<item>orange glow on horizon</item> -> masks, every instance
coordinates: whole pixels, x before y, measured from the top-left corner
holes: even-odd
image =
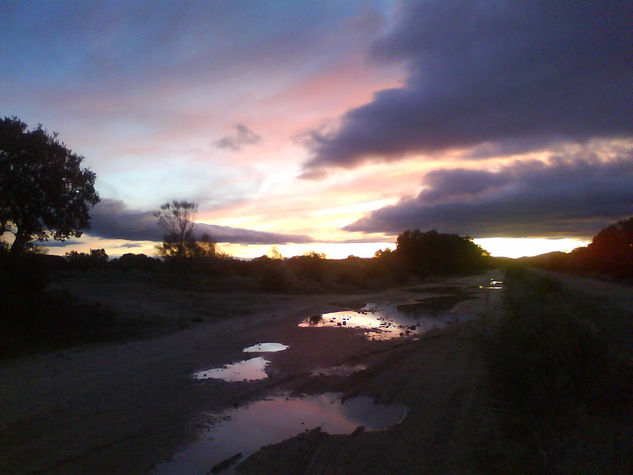
[[[573,238],[558,238],[554,239],[546,238],[507,238],[498,237],[494,238],[484,238],[474,239],[474,242],[489,252],[493,257],[505,257],[516,258],[533,256],[556,251],[565,252],[569,252],[575,248],[588,245],[590,241]]]
[[[285,258],[301,255],[312,251],[325,254],[328,259],[344,259],[351,255],[358,257],[367,258],[373,257],[376,251],[388,248],[395,249],[395,238],[393,242],[381,241],[357,243],[331,242],[318,242],[299,244],[255,244],[251,245],[224,243],[219,243],[217,247],[219,251],[240,259],[251,259],[265,255],[270,255],[272,247],[276,247]],[[473,241],[486,250],[494,257],[504,257],[515,258],[537,255],[555,251],[568,252],[578,247],[586,246],[590,241],[573,238],[498,238],[477,238]],[[119,257],[125,253],[144,254],[157,257],[155,243],[148,241],[131,242],[122,240],[106,239],[100,239],[86,236],[85,242],[62,247],[50,247],[42,246],[52,255],[63,255],[73,250],[79,252],[88,252],[92,249],[104,248],[111,258]]]

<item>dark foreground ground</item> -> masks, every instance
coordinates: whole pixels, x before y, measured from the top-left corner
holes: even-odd
[[[262,449],[236,468],[247,473],[456,473],[536,471],[556,469],[572,471],[626,473],[631,467],[630,403],[626,398],[603,400],[598,411],[594,402],[573,396],[569,405],[585,414],[574,428],[526,423],[538,419],[505,392],[496,389],[490,369],[496,355],[490,350],[509,310],[501,292],[478,287],[501,277],[501,270],[475,276],[430,281],[410,288],[370,294],[304,296],[300,295],[226,294],[158,289],[142,282],[74,281],[67,284],[71,291],[86,298],[104,301],[123,316],[163,321],[167,328],[192,325],[181,331],[119,343],[102,343],[5,360],[0,363],[0,438],[1,442],[0,471],[4,473],[145,473],[194,440],[205,413],[238,406],[276,392],[319,393],[336,390],[345,396],[368,395],[383,403],[400,402],[410,408],[405,420],[385,431],[334,437],[315,430]],[[330,328],[299,329],[296,324],[311,315],[361,306],[367,302],[389,301],[397,303],[445,295],[456,297],[451,311],[479,315],[476,320],[424,335],[419,340],[404,338],[383,342],[369,341],[358,330]],[[271,356],[270,377],[260,381],[229,383],[216,380],[193,381],[192,372],[244,358],[240,349],[264,341],[282,342],[291,348]],[[630,318],[633,295],[612,283],[597,296],[592,281],[568,282],[573,295],[587,294],[591,304]],[[310,376],[313,369],[343,364],[365,364],[367,369],[351,376]]]

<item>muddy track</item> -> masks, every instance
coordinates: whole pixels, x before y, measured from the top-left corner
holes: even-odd
[[[367,370],[349,377],[336,388],[348,396],[363,394],[374,396],[378,401],[385,403],[397,401],[409,406],[409,413],[403,422],[384,432],[364,432],[349,436],[331,436],[317,430],[263,449],[237,468],[243,473],[417,473],[468,472],[472,467],[470,462],[484,433],[484,424],[495,424],[490,420],[491,404],[487,393],[486,376],[477,346],[473,342],[480,323],[472,322],[461,327],[427,336],[419,341],[401,345],[372,355],[374,362]]]
[[[1,473],[137,473],[147,471],[195,439],[201,420],[199,415],[206,411],[221,411],[279,391],[315,393],[338,390],[346,395],[365,394],[384,402],[401,401],[411,409],[404,422],[385,432],[363,432],[351,437],[308,433],[308,441],[292,439],[281,444],[304,444],[298,451],[282,445],[273,458],[287,461],[279,467],[278,473],[302,472],[329,473],[356,471],[357,466],[375,474],[383,469],[403,470],[443,459],[435,453],[445,441],[464,433],[463,415],[471,406],[473,379],[478,380],[479,363],[469,342],[477,326],[476,322],[421,337],[420,341],[406,340],[371,342],[360,332],[323,327],[317,331],[296,327],[300,320],[314,314],[345,309],[370,301],[410,302],[421,295],[404,289],[365,295],[278,296],[197,294],[193,300],[191,294],[145,291],[145,286],[121,288],[120,302],[116,293],[110,294],[111,304],[125,306],[139,300],[138,308],[149,309],[151,318],[196,318],[197,309],[205,307],[205,315],[216,314],[212,307],[232,309],[228,317],[158,337],[115,344],[94,345],[0,362],[0,409]],[[247,383],[197,382],[191,379],[192,372],[243,359],[242,348],[264,341],[279,341],[291,346],[288,350],[271,355],[270,378]],[[368,364],[368,370],[349,377],[310,376],[313,369],[356,363]],[[475,298],[458,303],[459,312],[490,313],[492,306],[486,291],[479,291]],[[419,291],[435,286],[470,289],[490,278],[489,274],[433,282]],[[267,459],[265,449],[245,465],[270,474],[277,462]],[[85,295],[102,295],[109,284],[100,281],[94,291],[84,286]],[[175,305],[182,307],[180,315],[170,314]]]

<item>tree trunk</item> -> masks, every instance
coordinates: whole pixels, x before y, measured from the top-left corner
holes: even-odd
[[[22,228],[18,228],[18,229],[15,235],[15,239],[11,246],[10,250],[10,254],[15,255],[23,253],[29,241],[28,237]]]

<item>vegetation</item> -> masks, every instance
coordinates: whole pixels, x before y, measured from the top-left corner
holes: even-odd
[[[623,220],[609,226],[598,233],[587,247],[579,249],[572,253],[571,258],[573,264],[582,269],[608,274],[620,279],[627,278],[633,278],[633,217],[627,220]]]
[[[346,259],[336,260],[326,259],[324,254],[312,251],[300,256],[284,258],[275,247],[270,251],[271,257],[265,255],[250,261],[235,259],[217,252],[213,243],[205,238],[199,241],[194,239],[195,231],[194,215],[196,204],[187,202],[172,202],[164,204],[157,216],[162,226],[166,231],[165,239],[159,248],[163,260],[128,254],[107,264],[110,268],[161,271],[164,279],[169,281],[170,285],[204,287],[213,291],[233,290],[302,293],[348,291],[383,288],[391,285],[417,281],[433,274],[449,274],[479,271],[485,268],[488,258],[485,252],[468,238],[434,232],[407,231],[399,236],[397,249],[378,252],[375,257],[370,259],[351,256]],[[98,267],[97,250],[92,250],[90,255],[71,253],[66,256],[67,265],[74,268]]]
[[[108,262],[108,255],[104,249],[91,249],[89,254],[72,251],[66,254],[65,258],[71,268],[88,268],[105,267]]]
[[[81,236],[81,230],[89,226],[89,209],[98,202],[99,198],[94,188],[95,174],[89,170],[81,167],[82,157],[74,153],[58,140],[56,134],[49,134],[40,126],[33,130],[27,130],[27,125],[15,117],[0,119],[0,236],[6,233],[14,234],[14,239],[10,249],[13,254],[20,254],[29,248],[34,239],[46,240],[52,238],[56,240],[64,240],[72,236]]]
[[[385,267],[390,268],[400,276],[407,275],[416,275],[421,277],[432,274],[449,274],[479,271],[483,270],[487,264],[488,253],[473,242],[471,238],[452,234],[443,234],[433,230],[424,233],[416,229],[406,231],[400,234],[397,239],[397,247],[395,251],[380,251],[376,254],[377,258],[385,263]]]
[[[175,200],[164,204],[154,213],[158,220],[158,224],[165,232],[162,245],[156,246],[160,256],[171,262],[212,257],[216,255],[215,244],[208,234],[204,234],[198,242],[195,238],[195,217],[198,207],[197,203]]]
[[[611,308],[609,319],[605,319],[605,303],[576,293],[571,296],[556,279],[541,276],[521,268],[507,271],[505,297],[507,311],[498,324],[486,350],[492,385],[502,411],[502,425],[508,446],[503,449],[506,471],[517,473],[626,473],[633,462],[630,451],[631,437],[630,429],[631,415],[629,410],[633,385],[633,374],[629,362],[633,357],[631,336],[633,328],[630,316]]]
[[[13,356],[36,351],[48,350],[78,344],[118,339],[138,334],[141,329],[137,323],[121,321],[109,306],[99,303],[90,303],[82,302],[68,292],[49,288],[53,275],[56,281],[60,279],[60,273],[69,265],[86,270],[86,263],[102,261],[100,252],[85,254],[79,258],[77,254],[70,255],[67,263],[62,257],[30,253],[17,256],[9,254],[8,249],[4,248],[0,252],[0,357]]]
[[[556,252],[530,258],[525,258],[521,261],[526,264],[553,270],[595,274],[606,276],[620,280],[633,280],[633,217],[611,225],[602,230],[594,237],[588,246],[579,248],[568,254]]]

